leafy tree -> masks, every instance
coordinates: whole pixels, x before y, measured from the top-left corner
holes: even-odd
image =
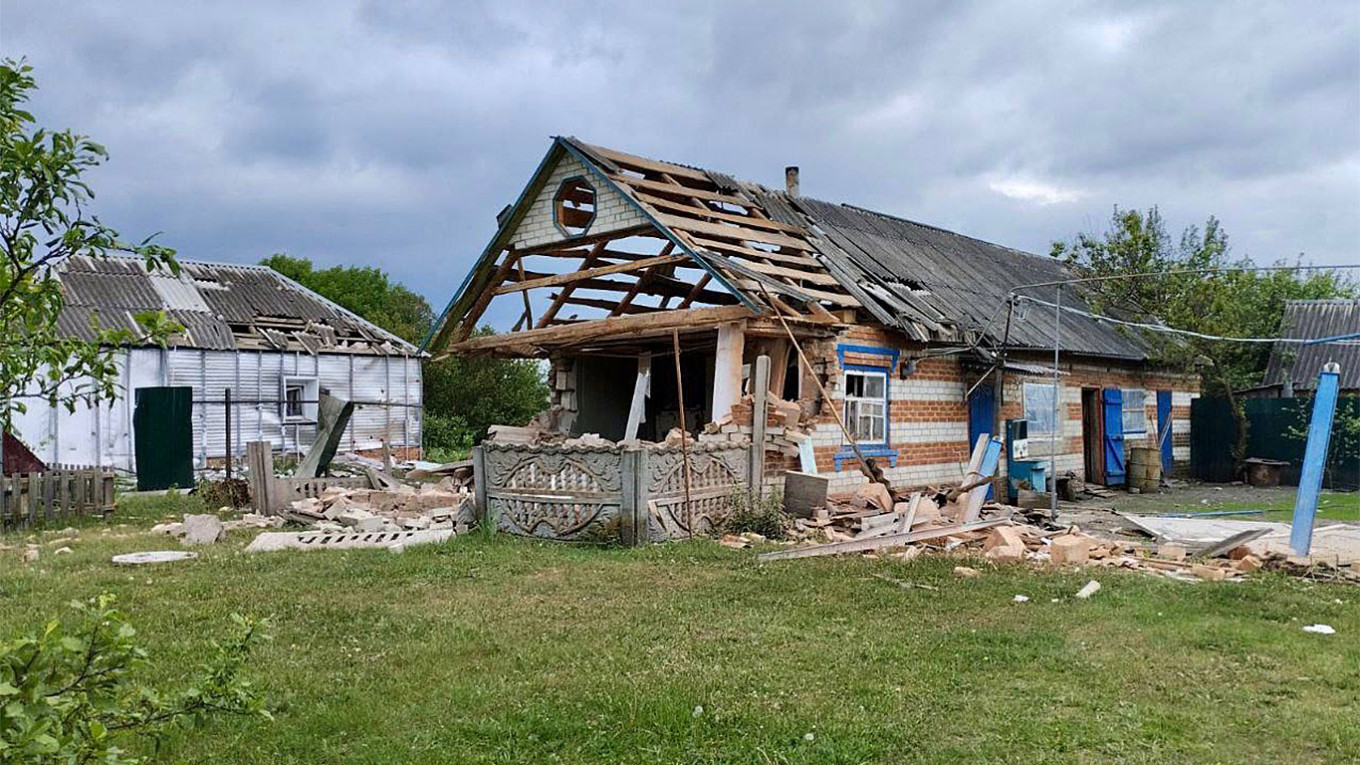
[[[103,595],[84,603],[71,603],[82,620],[72,630],[54,619],[40,633],[0,644],[0,761],[8,763],[101,763],[105,765],[132,765],[145,760],[127,754],[122,745],[141,739],[157,745],[173,726],[204,721],[215,714],[271,718],[261,698],[241,675],[257,642],[266,638],[259,622],[233,615],[237,634],[223,643],[214,643],[195,685],[170,695],[137,681],[135,674],[149,665],[146,652],[138,645],[136,633],[110,595]]]
[[[116,398],[118,371],[113,360],[114,346],[134,342],[161,341],[180,328],[159,311],[138,315],[141,332],[101,329],[96,320],[93,340],[76,339],[58,332],[57,319],[65,303],[59,282],[50,277],[54,269],[73,256],[103,258],[114,252],[141,256],[148,269],[166,268],[178,274],[173,251],[144,241],[137,245],[122,244],[117,233],[87,210],[95,194],[82,176],[108,158],[104,147],[68,130],[54,131],[36,127],[34,116],[23,108],[36,86],[30,66],[8,59],[0,64],[0,430],[7,426],[13,414],[26,410],[21,395],[35,396],[73,410],[78,400]]]
[[[1115,208],[1108,229],[1101,235],[1078,234],[1072,241],[1054,243],[1052,251],[1082,277],[1103,277],[1147,274],[1151,276],[1094,282],[1082,288],[1097,310],[1116,316],[1146,319],[1156,317],[1169,327],[1222,337],[1251,338],[1278,338],[1285,302],[1294,299],[1322,299],[1354,296],[1354,285],[1343,275],[1334,271],[1277,270],[1273,271],[1232,270],[1213,273],[1177,273],[1208,269],[1250,269],[1256,265],[1249,257],[1232,258],[1227,234],[1215,218],[1209,218],[1202,229],[1191,225],[1174,243],[1156,207],[1145,212]],[[1227,398],[1238,424],[1234,455],[1238,460],[1245,458],[1247,423],[1236,392],[1262,383],[1272,344],[1209,340],[1176,335],[1144,333],[1154,360],[1172,367],[1200,372],[1202,393]]]
[[[424,444],[433,456],[445,457],[463,453],[486,434],[487,428],[494,424],[524,424],[548,405],[548,392],[540,366],[536,362],[485,357],[467,358],[454,357],[424,365]],[[276,254],[260,262],[389,331],[418,345],[429,332],[435,317],[427,301],[375,267],[334,267],[317,270],[309,259]],[[490,334],[492,329],[483,327],[478,334]]]

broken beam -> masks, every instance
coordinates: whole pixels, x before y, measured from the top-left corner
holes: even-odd
[[[739,305],[655,312],[646,314],[599,319],[566,326],[553,326],[513,333],[475,337],[451,346],[449,352],[467,352],[491,349],[504,344],[527,345],[563,345],[586,342],[614,335],[625,335],[649,330],[671,328],[685,328],[736,321],[756,315],[746,307]]]
[[[776,560],[792,559],[868,551],[897,546],[968,532],[981,530],[1009,523],[1009,517],[948,526],[907,533],[896,534],[868,539],[857,539],[811,547],[790,549],[763,554],[757,557],[760,562]]]

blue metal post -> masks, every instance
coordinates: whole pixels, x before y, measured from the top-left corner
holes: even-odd
[[[1306,556],[1310,551],[1315,517],[1326,463],[1339,385],[1339,366],[1330,362],[1319,375],[1293,518],[1290,543],[1295,555]]]

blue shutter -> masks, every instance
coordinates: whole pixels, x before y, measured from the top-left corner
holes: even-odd
[[[1104,425],[1104,442],[1103,446],[1104,456],[1106,485],[1123,485],[1126,480],[1126,472],[1124,448],[1124,438],[1122,416],[1122,391],[1117,388],[1108,388],[1103,391]]]

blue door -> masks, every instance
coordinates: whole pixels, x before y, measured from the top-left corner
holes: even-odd
[[[1104,427],[1103,447],[1106,485],[1121,485],[1125,483],[1126,475],[1122,418],[1122,389],[1108,388],[1103,391]]]
[[[993,386],[985,382],[975,388],[969,398],[969,447],[970,453],[981,436],[991,434],[994,422],[995,406],[995,392]],[[988,496],[990,500],[993,490],[989,486]]]
[[[1170,475],[1173,467],[1172,423],[1172,392],[1167,390],[1157,391],[1157,410],[1158,436],[1161,452],[1162,471],[1164,475]]]

